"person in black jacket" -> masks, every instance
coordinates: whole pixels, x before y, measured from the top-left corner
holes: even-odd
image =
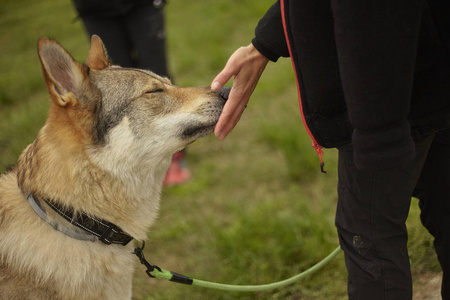
[[[132,67],[146,69],[150,70],[161,76],[169,76],[167,65],[164,23],[164,8],[165,0],[73,0],[74,5],[85,26],[87,33],[91,36],[94,34],[100,36],[108,51],[108,54],[114,63],[123,67]]]
[[[280,0],[272,6],[258,24],[252,44],[237,50],[211,84],[213,91],[220,88],[233,77],[233,88],[214,132],[222,141],[237,124],[268,61],[277,61],[279,57],[291,57],[298,85],[298,95],[304,124],[320,157],[324,148],[338,147],[339,151],[339,175],[336,225],[348,272],[348,294],[350,299],[412,299],[412,283],[408,254],[406,221],[412,196],[419,197],[422,223],[435,238],[434,246],[443,271],[442,299],[450,299],[450,159],[450,21],[450,7],[445,0],[379,0],[375,1],[327,0]]]

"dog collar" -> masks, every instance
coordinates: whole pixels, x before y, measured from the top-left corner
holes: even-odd
[[[42,199],[48,206],[70,223],[81,229],[69,228],[59,223],[48,220],[46,210],[33,195],[29,194],[26,196],[31,206],[38,215],[55,229],[77,240],[92,241],[92,242],[98,240],[105,244],[115,244],[126,245],[134,238],[123,231],[121,228],[114,224],[107,221],[89,216],[83,212],[75,215],[72,208],[64,209],[60,206],[51,202],[46,199]]]

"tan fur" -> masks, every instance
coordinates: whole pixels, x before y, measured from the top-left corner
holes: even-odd
[[[196,139],[211,132],[224,104],[217,93],[207,88],[182,88],[173,86],[170,81],[145,70],[124,69],[111,65],[100,37],[93,36],[86,64],[79,64],[55,41],[45,38],[39,40],[38,51],[46,84],[52,101],[47,120],[34,142],[25,149],[19,159],[17,167],[0,177],[0,299],[131,299],[132,275],[137,258],[131,254],[133,246],[107,245],[100,242],[79,241],[55,230],[35,213],[24,196],[30,192],[38,198],[46,197],[58,203],[114,223],[138,240],[146,240],[146,232],[157,216],[162,181],[171,159],[171,155]],[[50,219],[66,222],[46,207]]]

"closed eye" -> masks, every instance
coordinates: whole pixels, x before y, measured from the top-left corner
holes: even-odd
[[[145,92],[145,94],[149,94],[156,93],[164,92],[164,90],[162,89],[157,89],[155,90],[149,90]]]

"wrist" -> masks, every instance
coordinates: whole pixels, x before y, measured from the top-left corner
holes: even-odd
[[[249,44],[246,48],[247,48],[247,52],[248,56],[251,60],[257,61],[265,65],[269,62],[269,59],[260,52],[253,44]]]

